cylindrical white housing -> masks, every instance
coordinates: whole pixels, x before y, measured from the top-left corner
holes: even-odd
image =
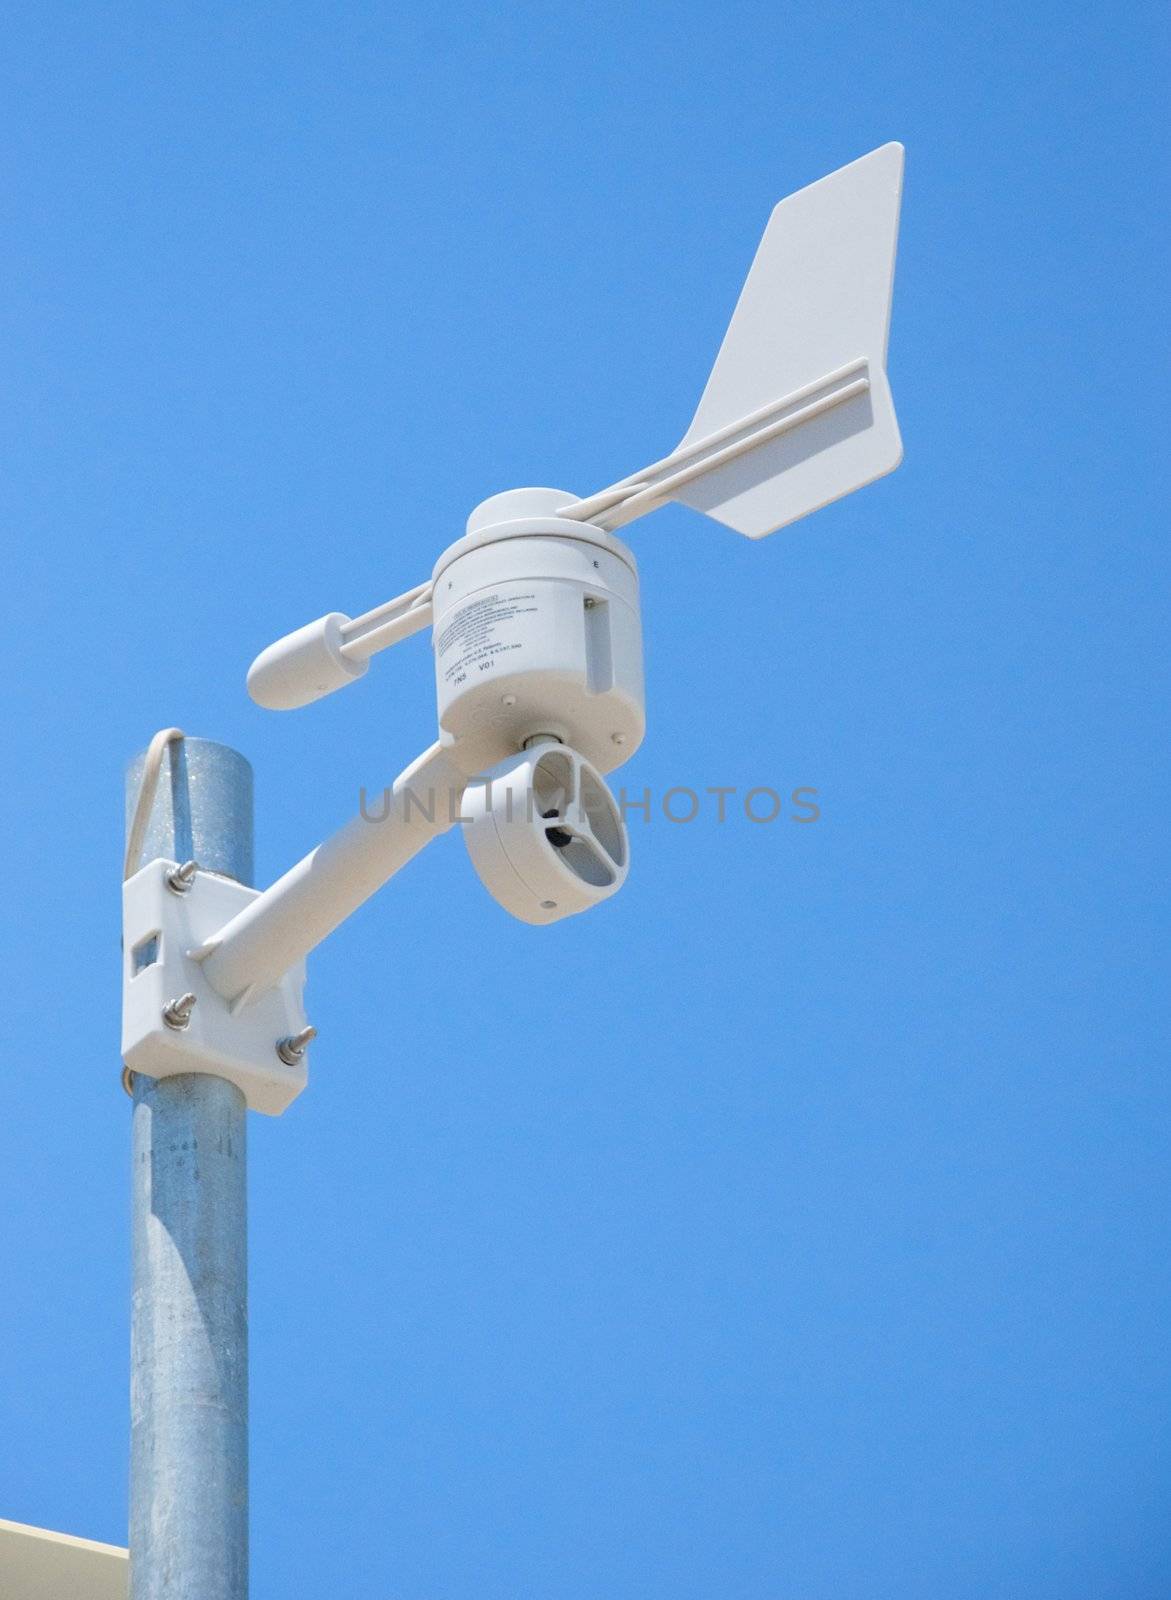
[[[334,611],[278,640],[260,653],[249,670],[247,684],[250,696],[258,705],[275,710],[295,709],[312,703],[364,675],[369,665],[368,660],[351,660],[342,653],[342,627],[352,619]]]
[[[549,515],[518,517],[513,507],[500,509],[513,518],[473,529],[444,553],[433,571],[433,634],[439,720],[443,741],[459,740],[464,770],[482,770],[521,748],[535,734],[549,734],[582,752],[599,770],[606,773],[630,757],[646,731],[637,569],[631,551],[615,537],[589,525]],[[525,496],[544,496],[555,505],[572,501],[573,495],[556,491],[522,491]]]

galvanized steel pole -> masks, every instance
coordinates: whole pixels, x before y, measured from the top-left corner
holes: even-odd
[[[136,1076],[133,1083],[131,1398],[129,1553],[131,1600],[246,1600],[248,1589],[246,1106],[239,1088],[212,1075],[190,1074],[159,1080]],[[188,739],[168,747],[147,832],[143,861],[163,856],[250,883],[252,878],[252,771],[240,753],[212,741]],[[127,773],[127,820],[133,811],[142,763],[140,756]]]

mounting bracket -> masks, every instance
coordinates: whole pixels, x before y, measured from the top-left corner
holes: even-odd
[[[201,965],[215,946],[214,936],[261,892],[214,873],[188,870],[169,860],[156,858],[123,885],[123,1016],[122,1055],[127,1069],[157,1079],[187,1073],[207,1073],[227,1079],[241,1090],[250,1109],[278,1116],[307,1085],[306,1020],[303,1007],[304,961],[298,962],[269,989],[229,1003],[208,981]]]

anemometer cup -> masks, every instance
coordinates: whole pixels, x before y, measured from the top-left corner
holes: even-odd
[[[532,925],[545,925],[589,909],[615,894],[625,881],[629,864],[629,838],[619,807],[598,770],[570,747],[549,742],[502,762],[467,787],[461,808],[465,842],[476,873],[497,903],[520,920]]]

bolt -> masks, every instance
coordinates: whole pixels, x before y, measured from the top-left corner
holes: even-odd
[[[502,703],[506,708],[510,708],[516,706],[516,696],[513,694],[507,694],[502,697]]]
[[[174,868],[166,876],[166,882],[169,888],[176,894],[184,894],[190,891],[194,883],[198,869],[197,864],[194,860],[190,860]]]
[[[180,1032],[188,1027],[196,1001],[196,994],[188,992],[183,995],[170,1001],[163,1010],[162,1017],[166,1027]]]
[[[597,599],[595,597],[587,596],[584,600],[584,609],[592,609],[596,607],[598,603]]]
[[[626,740],[626,734],[619,732],[614,732],[611,736],[612,742],[617,746],[625,745]]]
[[[317,1036],[317,1029],[310,1024],[294,1035],[284,1037],[276,1043],[276,1050],[281,1061],[290,1066],[296,1066],[303,1060],[308,1044]]]

